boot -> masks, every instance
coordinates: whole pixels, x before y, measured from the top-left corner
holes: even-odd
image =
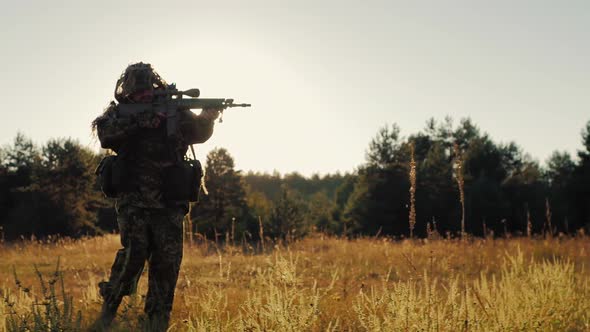
[[[103,282],[105,281],[99,283],[99,293],[103,299],[103,303],[99,317],[92,326],[92,327],[96,329],[92,331],[108,331],[112,322],[116,315],[117,310],[122,300],[122,296],[118,295],[119,296],[114,296],[112,287],[109,282]]]

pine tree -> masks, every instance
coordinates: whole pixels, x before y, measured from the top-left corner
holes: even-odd
[[[234,159],[225,148],[216,148],[207,155],[205,171],[205,183],[208,191],[208,195],[201,195],[199,202],[191,209],[191,217],[196,225],[196,231],[205,234],[210,238],[219,234],[223,235],[232,231],[232,221],[234,224],[234,231],[237,237],[241,236],[243,231],[253,229],[251,217],[248,212],[248,209],[243,181],[240,172],[235,170]]]

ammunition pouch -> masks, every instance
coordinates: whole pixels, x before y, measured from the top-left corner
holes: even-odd
[[[127,166],[124,161],[116,156],[106,156],[101,161],[95,171],[95,173],[98,177],[98,182],[102,191],[106,197],[112,198],[116,198],[119,193],[129,191],[129,180]]]
[[[202,179],[204,174],[201,164],[198,160],[194,159],[195,160],[184,160],[164,169],[162,176],[163,184],[162,192],[165,200],[168,201],[187,201],[194,202],[198,201],[199,192],[201,187]]]

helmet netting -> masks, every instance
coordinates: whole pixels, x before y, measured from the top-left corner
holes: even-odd
[[[115,93],[115,99],[120,102],[125,100],[132,94],[138,91],[159,89],[167,87],[167,84],[152,67],[150,64],[140,62],[135,64],[129,65],[121,75],[116,84]]]

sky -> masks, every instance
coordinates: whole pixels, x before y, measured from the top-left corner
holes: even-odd
[[[470,118],[497,142],[514,141],[542,165],[554,150],[574,152],[581,148],[581,130],[590,118],[590,1],[361,1],[332,0],[264,1],[30,1],[4,1],[0,13],[0,145],[10,144],[19,130],[40,145],[51,138],[70,137],[97,151],[100,145],[91,134],[90,123],[113,98],[115,81],[128,64],[140,61],[151,63],[166,81],[176,83],[179,89],[200,88],[202,98],[230,98],[253,105],[250,109],[227,109],[223,123],[216,124],[214,136],[206,143],[195,147],[201,160],[214,147],[225,147],[235,159],[237,168],[245,171],[317,173],[351,172],[364,161],[366,149],[379,128],[396,122],[406,137],[423,129],[428,118]]]

